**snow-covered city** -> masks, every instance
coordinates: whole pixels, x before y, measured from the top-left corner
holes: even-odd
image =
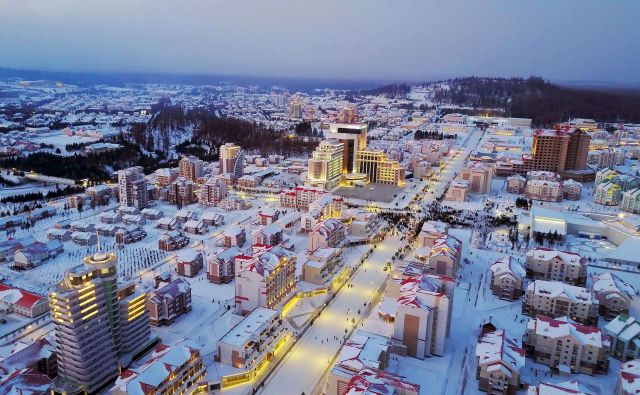
[[[538,77],[468,77],[395,80],[385,83],[230,77],[80,73],[4,67],[0,60],[0,395],[54,394],[403,395],[523,394],[532,395],[628,395],[640,393],[640,95],[638,91],[566,86]]]

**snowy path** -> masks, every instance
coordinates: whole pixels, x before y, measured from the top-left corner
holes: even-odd
[[[357,324],[361,317],[356,313],[359,309],[364,311],[364,304],[372,300],[376,291],[383,285],[387,278],[387,273],[382,270],[386,262],[395,252],[400,244],[399,237],[390,237],[379,245],[375,251],[365,262],[351,279],[352,288],[347,287],[343,288],[330,305],[325,309],[308,330],[289,352],[282,363],[266,382],[260,393],[267,394],[298,395],[302,393],[310,394],[329,367],[332,360],[339,350],[346,330],[350,331],[354,326],[351,320],[355,318]],[[335,341],[334,336],[340,339]]]

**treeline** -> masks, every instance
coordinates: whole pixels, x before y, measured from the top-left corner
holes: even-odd
[[[594,119],[600,122],[640,122],[640,92],[626,91],[603,91],[568,88],[548,84],[541,92],[531,92],[513,97],[509,109],[510,116],[532,118],[534,124],[549,127],[558,122],[577,117]]]
[[[64,156],[43,152],[37,152],[27,156],[0,160],[0,167],[9,168],[14,168],[24,171],[34,171],[45,175],[76,180],[105,181],[111,178],[111,170],[117,170],[133,166],[143,166],[146,172],[151,172],[160,167],[175,165],[175,162],[166,161],[166,157],[163,153],[158,151],[148,155],[142,152],[139,146],[121,138],[116,142],[123,147],[117,149],[104,152],[81,155]]]
[[[44,195],[40,192],[35,192],[29,193],[10,196],[0,199],[0,203],[21,203],[34,201],[38,201],[46,199],[51,199],[59,197],[66,196],[78,193],[83,192],[84,188],[75,186],[66,186],[65,188],[59,189],[53,191],[49,191]]]
[[[539,77],[521,78],[495,78],[465,77],[446,81],[447,87],[438,88],[433,95],[437,102],[468,106],[476,109],[504,109],[507,116],[531,118],[534,125],[549,127],[556,123],[575,117],[590,118],[605,122],[640,122],[640,91],[623,91],[583,89],[562,87],[551,83]],[[477,115],[478,111],[472,110],[466,113]],[[460,109],[455,112],[466,112]],[[486,110],[479,111],[485,114]]]
[[[197,157],[202,160],[211,162],[219,160],[219,152],[217,146],[211,146],[206,142],[202,140],[195,137],[192,138],[176,145],[175,147],[175,151],[183,155],[192,155]]]
[[[432,131],[416,130],[414,137],[416,140],[420,140],[425,139],[432,140],[455,139],[455,135],[449,135],[451,134],[444,135],[442,132]]]
[[[268,128],[263,125],[229,117],[217,117],[213,116],[206,119],[194,132],[194,137],[211,145],[218,146],[228,142],[232,142],[238,144],[246,150],[259,152],[266,155],[271,154],[278,154],[287,156],[306,153],[312,151],[318,143],[311,141],[306,141],[302,138],[294,136],[293,137]]]
[[[408,84],[403,83],[401,84],[393,84],[387,85],[372,89],[360,90],[351,93],[354,95],[358,95],[362,96],[369,95],[379,95],[391,98],[401,98],[405,97],[410,92],[411,88]]]

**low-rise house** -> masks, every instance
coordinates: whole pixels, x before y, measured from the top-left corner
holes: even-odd
[[[52,228],[46,231],[48,240],[58,240],[62,242],[63,242],[67,241],[71,239],[71,231],[67,229],[64,229]]]
[[[36,239],[31,236],[25,236],[25,237],[13,239],[4,240],[0,241],[0,262],[13,262],[14,257],[16,250],[23,249],[37,242]]]
[[[637,359],[621,364],[616,385],[615,394],[618,395],[636,395],[640,393],[640,360]]]
[[[599,313],[606,320],[610,320],[621,314],[628,314],[630,305],[635,291],[633,287],[611,272],[603,272],[592,276],[592,289],[595,294],[600,306]]]
[[[509,255],[494,262],[490,267],[491,273],[491,285],[492,293],[501,299],[512,300],[520,298],[524,292],[525,269]]]
[[[275,310],[263,307],[257,307],[245,317],[218,341],[217,346],[218,350],[216,358],[223,364],[232,366],[237,369],[250,370],[272,359],[279,348],[287,341],[288,331],[282,323],[280,313]]]
[[[529,320],[523,341],[528,356],[534,359],[534,361],[548,366],[554,370],[565,373],[607,374],[609,367],[609,354],[610,342],[608,337],[597,327],[578,324],[569,321],[565,318],[559,319],[554,319],[541,315]]]
[[[194,393],[199,383],[205,377],[206,369],[200,351],[188,341],[185,340],[173,346],[162,344],[157,345],[153,351],[148,357],[135,367],[130,367],[122,372],[109,392],[114,395],[181,394]]]
[[[161,210],[149,208],[145,208],[140,211],[140,212],[146,220],[157,220],[163,217],[165,215],[164,214]]]
[[[145,238],[147,234],[144,228],[139,226],[133,225],[129,225],[124,228],[118,229],[115,234],[115,239],[116,243],[121,244],[128,244],[132,243],[137,242]]]
[[[40,265],[46,261],[57,256],[58,255],[63,252],[63,244],[58,240],[51,240],[44,243],[40,242],[36,242],[21,249],[17,249],[14,254],[14,265],[19,268],[26,269],[32,268]]]
[[[283,238],[283,230],[277,224],[273,223],[272,224],[258,228],[252,233],[252,245],[259,245],[274,246],[282,242]]]
[[[188,222],[186,221],[197,219],[197,215],[196,213],[189,210],[184,209],[180,209],[182,210],[179,210],[175,213],[174,218],[180,222],[183,223]]]
[[[119,212],[115,211],[110,211],[112,212],[105,212],[100,214],[99,217],[100,222],[107,224],[113,224],[118,223],[122,221],[122,216]]]
[[[189,244],[189,238],[185,236],[179,231],[171,231],[163,234],[159,236],[158,241],[159,249],[165,251],[173,251],[178,250],[185,247]]]
[[[202,214],[201,218],[204,224],[208,226],[219,226],[223,224],[224,222],[224,216],[221,214],[211,211],[207,211]]]
[[[85,232],[81,231],[74,231],[71,236],[73,242],[79,245],[85,246],[89,246],[97,244],[97,235],[94,233]]]
[[[223,236],[224,240],[223,245],[228,248],[233,246],[242,247],[246,241],[246,231],[238,225],[229,226],[229,227],[223,231]]]
[[[110,237],[114,237],[116,233],[121,227],[120,225],[108,224],[102,223],[98,223],[100,224],[96,224],[95,229],[96,233],[100,236]]]
[[[622,361],[627,361],[640,358],[640,322],[627,314],[623,314],[615,318],[605,325],[604,330],[611,340],[611,355],[616,358]]]
[[[549,383],[541,382],[535,385],[528,386],[527,395],[596,395],[576,380],[569,381],[558,383]]]
[[[201,253],[195,250],[191,249],[185,249],[180,251],[176,254],[177,258],[176,265],[178,274],[182,276],[189,277],[196,277],[203,265],[203,257]]]
[[[232,281],[235,276],[235,257],[242,255],[242,251],[236,246],[232,246],[227,248],[222,248],[214,252],[205,252],[204,256],[204,260],[206,264],[207,272],[207,277],[210,282],[218,284],[228,283]]]
[[[86,232],[90,233],[95,231],[95,226],[93,223],[81,221],[75,221],[70,224],[72,231],[77,232]]]
[[[165,217],[161,217],[156,223],[156,227],[165,230],[173,230],[177,229],[180,225],[179,221],[177,219],[173,218]]]
[[[538,315],[545,315],[554,318],[566,316],[585,325],[597,325],[599,304],[593,293],[585,288],[570,285],[555,281],[536,280],[528,285],[522,307],[522,313],[534,317]]]
[[[521,384],[520,380],[521,370],[524,366],[526,353],[518,339],[510,336],[503,330],[498,330],[484,334],[477,344],[475,354],[477,358],[477,362],[476,377],[479,381],[479,389],[493,395],[515,395],[520,388]]]
[[[539,247],[537,247],[527,252],[526,257],[526,267],[527,277],[537,280],[548,280],[564,282],[571,285],[584,286],[586,282],[587,274],[586,260],[580,254]]]
[[[15,313],[32,318],[40,315],[49,311],[49,306],[47,298],[19,288],[15,288],[4,284],[0,284],[0,309],[4,314]]]
[[[145,224],[146,224],[146,219],[142,214],[130,215],[127,214],[122,216],[122,222],[126,225],[136,225],[141,226]]]
[[[189,221],[185,222],[183,226],[183,230],[186,232],[194,234],[202,234],[206,232],[207,231],[207,227],[202,220],[189,220]]]
[[[190,284],[183,279],[179,278],[156,290],[150,292],[147,302],[147,307],[149,312],[150,324],[154,326],[168,325],[174,322],[177,317],[192,310],[191,291]]]

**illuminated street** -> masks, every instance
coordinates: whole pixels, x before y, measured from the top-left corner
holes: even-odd
[[[310,394],[326,371],[342,344],[342,340],[345,335],[345,328],[349,331],[355,327],[351,320],[355,318],[356,325],[362,316],[357,314],[359,309],[364,313],[364,305],[372,300],[376,291],[383,285],[387,278],[387,273],[381,269],[393,255],[401,244],[399,237],[387,237],[354,275],[348,284],[353,284],[352,288],[346,287],[340,292],[288,354],[285,360],[267,380],[260,393],[267,394]],[[334,336],[340,339],[335,341]]]

